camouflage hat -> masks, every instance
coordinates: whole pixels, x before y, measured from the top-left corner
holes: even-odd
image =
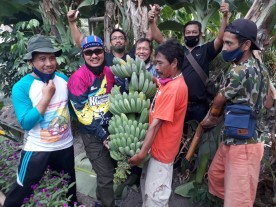
[[[50,40],[46,37],[42,35],[35,35],[29,39],[27,46],[27,55],[26,53],[23,59],[25,61],[31,60],[33,52],[50,53],[54,53],[56,57],[58,57],[62,54],[62,50],[60,49],[55,49],[52,44]]]

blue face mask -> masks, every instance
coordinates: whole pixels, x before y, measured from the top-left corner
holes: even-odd
[[[222,58],[223,58],[225,62],[239,62],[242,57],[244,53],[243,50],[242,52],[239,46],[238,48],[231,51],[227,51],[223,50],[222,53]]]
[[[54,72],[50,74],[46,74],[41,72],[38,70],[36,69],[38,68],[33,67],[33,69],[32,67],[33,71],[41,80],[42,81],[45,83],[48,83],[51,78],[52,80],[53,75],[54,77]]]

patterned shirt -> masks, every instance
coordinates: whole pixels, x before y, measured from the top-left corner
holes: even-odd
[[[261,64],[262,71],[260,68],[256,59],[252,57],[244,62],[243,62],[238,65],[234,65],[227,74],[225,80],[220,89],[219,93],[225,97],[229,101],[232,103],[238,103],[245,104],[250,106],[254,109],[257,102],[258,96],[260,90],[261,78],[263,82],[262,92],[261,90],[259,105],[260,111],[257,117],[256,128],[258,132],[264,132],[260,123],[263,115],[266,111],[265,107],[266,99],[266,95],[268,90],[269,82],[269,77],[267,69]],[[255,138],[259,137],[255,132]]]

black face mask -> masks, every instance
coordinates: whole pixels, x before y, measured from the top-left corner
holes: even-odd
[[[33,72],[38,76],[41,80],[42,81],[45,83],[48,83],[50,79],[51,79],[54,77],[54,73],[56,72],[50,73],[52,74],[47,74],[43,73],[36,68],[34,67],[32,67]]]
[[[124,53],[125,49],[125,45],[119,45],[115,46],[111,46],[111,50],[116,52],[119,53]]]
[[[198,36],[184,36],[184,40],[186,45],[189,47],[193,47],[197,45],[199,43],[200,35],[196,35]]]
[[[105,61],[102,61],[104,62],[100,65],[101,66],[93,67],[89,65],[85,62],[86,67],[95,75],[99,76],[103,71],[105,65]]]

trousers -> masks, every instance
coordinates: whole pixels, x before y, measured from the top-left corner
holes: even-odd
[[[224,200],[224,207],[232,207],[237,206],[248,207],[252,207],[256,196],[257,187],[258,183],[260,167],[261,160],[264,152],[264,142],[259,142],[261,143],[238,145],[226,145],[223,143],[221,143],[212,162],[208,172],[208,180],[209,192],[214,195]]]
[[[96,191],[97,199],[101,201],[103,206],[106,207],[113,207],[115,204],[114,197],[113,182],[114,166],[108,150],[103,144],[102,142],[97,139],[94,135],[88,134],[82,134],[81,136],[83,141],[86,153],[87,156],[91,163],[94,170],[97,175],[97,187]]]

